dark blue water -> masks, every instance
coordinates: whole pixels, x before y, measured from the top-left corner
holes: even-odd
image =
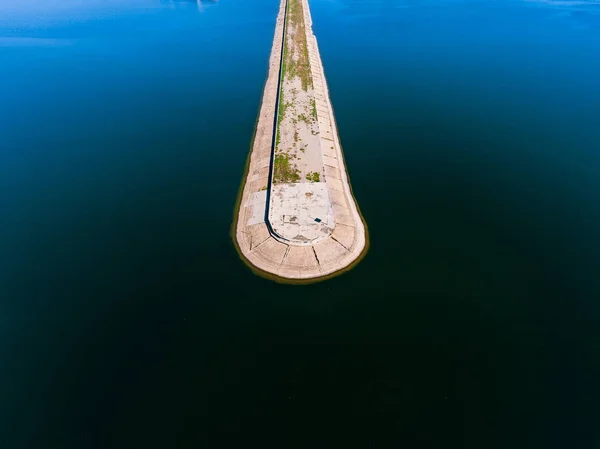
[[[0,448],[164,448],[257,446],[282,447],[598,448],[600,443],[600,97],[600,4],[594,1],[452,0],[311,0],[313,18],[355,194],[371,231],[371,250],[364,261],[344,276],[312,286],[284,286],[256,277],[239,260],[228,232],[260,101],[277,11],[278,0],[162,1],[157,0],[30,2],[7,0],[0,9]]]

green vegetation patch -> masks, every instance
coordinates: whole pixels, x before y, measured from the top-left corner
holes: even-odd
[[[290,158],[288,154],[280,153],[275,156],[274,165],[273,183],[291,183],[296,182],[300,180],[300,173],[295,164],[293,166],[290,162]]]
[[[320,182],[320,173],[316,172],[310,172],[306,174],[306,178],[308,181],[315,182]]]
[[[308,88],[313,86],[306,36],[303,8],[301,0],[289,0],[289,7],[287,17],[288,32],[286,38],[286,42],[284,50],[284,74],[293,79],[296,75],[300,78],[302,85],[302,89],[306,91]],[[291,51],[288,51],[288,44]]]

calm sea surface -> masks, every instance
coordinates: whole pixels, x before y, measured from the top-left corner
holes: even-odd
[[[239,259],[228,232],[262,93],[279,0],[162,1],[158,0],[4,1],[0,5],[0,448],[101,448],[350,447],[559,449],[600,448],[600,5],[597,1],[451,0],[309,0],[354,191],[370,230],[371,250],[351,273],[313,286],[284,286],[256,277]]]

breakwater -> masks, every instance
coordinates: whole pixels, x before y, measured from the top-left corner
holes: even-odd
[[[234,228],[234,240],[242,258],[258,273],[282,280],[315,280],[335,274],[353,266],[366,251],[368,244],[367,231],[352,193],[346,169],[316,38],[312,31],[312,20],[307,0],[281,0],[269,65],[269,71],[243,187],[240,195]]]

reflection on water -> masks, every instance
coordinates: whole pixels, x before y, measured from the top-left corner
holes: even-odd
[[[160,8],[193,7],[199,11],[203,11],[210,6],[217,4],[219,0],[86,0],[65,0],[61,1],[53,0],[47,0],[31,2],[23,2],[15,0],[0,1],[0,36],[6,34],[6,30],[13,31],[58,25],[74,21],[103,19],[130,13],[136,14]]]
[[[218,2],[218,0],[161,0],[161,3],[167,5],[174,7],[180,6],[197,5],[198,11],[203,11],[209,6],[214,4]]]

